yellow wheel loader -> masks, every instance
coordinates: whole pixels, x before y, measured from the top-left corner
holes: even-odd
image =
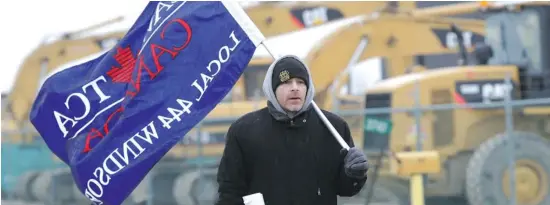
[[[486,16],[486,43],[476,45],[475,52],[469,53],[462,49],[464,64],[457,66],[447,66],[383,80],[367,89],[364,104],[366,117],[384,118],[393,121],[393,130],[389,137],[364,134],[364,144],[366,149],[378,150],[377,146],[388,145],[387,149],[392,152],[403,152],[423,150],[433,150],[440,154],[442,172],[426,175],[424,182],[426,199],[442,197],[448,198],[465,196],[470,205],[508,204],[512,197],[517,204],[540,205],[550,204],[550,57],[550,2],[490,3],[483,2],[463,11],[483,11]],[[408,194],[408,178],[389,172],[382,172],[381,180],[388,181],[397,192]],[[513,190],[510,183],[511,169],[516,180]],[[383,161],[388,165],[391,157],[386,157]],[[419,114],[415,107],[423,108]],[[406,196],[402,204],[408,204]]]

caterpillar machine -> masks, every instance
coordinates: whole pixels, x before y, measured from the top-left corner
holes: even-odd
[[[50,36],[23,61],[17,75],[15,83],[10,93],[2,96],[2,155],[7,158],[1,162],[3,166],[2,177],[2,195],[7,198],[12,197],[33,202],[37,200],[50,203],[73,200],[72,191],[65,188],[61,185],[53,185],[52,181],[62,181],[61,184],[71,182],[67,177],[67,170],[51,172],[45,170],[57,167],[65,167],[59,161],[51,160],[51,152],[43,144],[28,119],[31,105],[42,78],[63,64],[77,59],[86,60],[98,53],[114,46],[125,33],[131,22],[122,18],[117,18],[79,31],[63,34],[59,36]],[[387,2],[270,2],[244,8],[247,13],[266,37],[270,37],[307,28],[311,28],[331,22],[372,12],[386,6]],[[401,2],[398,6],[410,9],[415,7],[414,2]],[[15,156],[31,160],[20,161],[17,165],[12,163]],[[56,196],[47,192],[54,186],[58,191]],[[267,59],[254,59],[253,63],[265,63]],[[37,183],[43,186],[32,186]],[[36,170],[27,172],[25,170]]]
[[[444,66],[438,69],[431,69],[380,81],[367,89],[363,96],[367,111],[391,107],[394,111],[381,114],[367,114],[366,117],[384,118],[393,121],[393,130],[389,136],[366,134],[364,146],[387,144],[387,149],[394,153],[424,150],[431,150],[439,153],[440,171],[424,175],[424,194],[427,199],[440,197],[451,198],[456,197],[465,199],[470,205],[508,204],[513,195],[517,204],[540,205],[550,204],[550,60],[549,56],[550,48],[550,2],[496,2],[469,3],[461,7],[461,13],[480,12],[486,16],[485,25],[486,42],[476,45],[473,54],[461,49],[464,62],[456,66]],[[379,184],[400,198],[399,203],[408,204],[409,182],[408,177],[389,172],[380,172]],[[415,115],[419,117],[420,137],[423,143],[418,147],[406,137],[415,130]],[[445,9],[441,8],[413,12],[413,16],[423,16],[446,15]],[[507,122],[505,104],[506,95],[515,101],[508,106],[517,105],[509,110],[513,118]],[[515,190],[511,188],[509,167],[514,155]],[[394,156],[384,158],[385,166],[399,164]],[[418,115],[411,109],[416,106],[428,108]],[[444,109],[444,105],[454,105],[458,107]]]

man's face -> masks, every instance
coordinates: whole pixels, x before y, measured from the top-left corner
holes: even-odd
[[[298,78],[291,78],[278,86],[276,89],[276,97],[279,104],[286,110],[293,112],[299,111],[302,107],[305,101],[306,91],[307,93],[307,87],[305,83],[302,79]]]

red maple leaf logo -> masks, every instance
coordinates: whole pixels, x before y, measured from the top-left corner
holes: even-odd
[[[129,83],[131,82],[132,72],[137,61],[130,48],[131,47],[124,47],[126,48],[117,47],[117,52],[114,57],[117,62],[121,67],[113,66],[111,68],[107,73],[107,75],[111,78],[112,82],[117,83]]]

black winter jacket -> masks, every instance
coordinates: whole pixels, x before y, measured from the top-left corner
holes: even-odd
[[[261,192],[267,205],[336,205],[338,196],[352,196],[358,193],[366,182],[366,177],[362,179],[356,179],[348,177],[343,170],[343,157],[340,153],[342,147],[333,136],[317,114],[314,109],[309,109],[291,120],[276,121],[270,114],[270,109],[265,108],[245,115],[232,124],[228,131],[225,148],[218,171],[219,195],[216,205],[243,205],[242,196]],[[351,148],[354,146],[347,123],[338,116],[327,111],[323,111],[327,118]]]

